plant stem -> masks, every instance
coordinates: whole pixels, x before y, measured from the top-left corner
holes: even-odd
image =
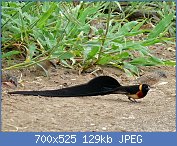
[[[102,40],[100,49],[98,54],[98,58],[96,62],[94,63],[97,63],[100,59],[103,49],[104,44],[106,39],[109,28],[110,17],[111,13],[111,1],[109,4],[109,8],[107,20],[106,31],[104,35],[102,36]]]

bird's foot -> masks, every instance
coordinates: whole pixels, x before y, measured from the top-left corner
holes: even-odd
[[[128,97],[129,100],[134,103],[138,103],[137,102],[135,99]]]

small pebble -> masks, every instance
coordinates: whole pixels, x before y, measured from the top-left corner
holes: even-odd
[[[107,130],[107,128],[106,127],[102,127],[102,130]]]
[[[77,79],[71,79],[73,81]]]

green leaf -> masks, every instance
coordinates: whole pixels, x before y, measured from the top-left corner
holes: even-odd
[[[149,66],[160,65],[164,65],[164,62],[160,59],[154,56],[149,56],[151,57],[147,57],[145,58],[143,57],[135,58],[131,61],[129,63],[133,65],[140,66]]]
[[[149,39],[158,37],[160,34],[161,33],[167,28],[165,27],[168,27],[173,19],[174,15],[175,14],[170,14],[168,15],[159,22],[155,27],[149,34],[148,37]]]
[[[132,32],[137,32],[146,21],[148,19],[144,19],[143,21],[138,23],[132,30]]]
[[[106,56],[101,57],[99,61],[97,63],[101,65],[104,65],[109,63],[112,59],[113,58],[109,55],[104,55]]]
[[[21,30],[17,27],[15,26],[11,26],[10,28],[10,32],[11,31],[14,33],[19,34]]]
[[[162,42],[162,40],[155,38],[151,39],[145,40],[141,42],[141,45],[146,46],[148,46],[153,45],[157,43]]]
[[[133,73],[137,75],[139,74],[138,68],[135,66],[127,62],[123,62],[124,64],[124,68],[129,70]]]
[[[147,59],[143,57],[138,57],[140,58],[135,58],[131,61],[129,62],[133,65],[143,65],[147,64]]]
[[[123,35],[129,33],[132,29],[138,22],[136,21],[133,21],[129,22],[123,25],[121,29],[120,27],[118,34],[120,35]]]
[[[134,50],[139,51],[146,50],[147,52],[147,47],[141,45],[141,42],[133,42],[132,41],[125,43],[125,44],[122,49],[123,50]]]
[[[65,52],[57,51],[53,53],[52,56],[55,56],[62,60],[67,59],[69,59],[73,57],[73,54],[70,52]]]
[[[63,66],[70,68],[74,68],[69,64],[68,63],[68,62],[64,60],[61,60],[62,65],[65,65]]]
[[[86,60],[93,59],[94,56],[98,53],[100,46],[96,45],[98,46],[94,45],[96,46],[88,47],[84,50],[84,56],[85,56],[84,58],[85,60],[88,59]]]
[[[176,61],[168,60],[164,61],[163,60],[164,65],[169,66],[176,66]]]
[[[164,64],[162,60],[154,56],[150,56],[152,57],[148,58],[148,61],[153,63],[157,65],[163,65]]]
[[[133,76],[132,72],[125,68],[123,68],[123,69],[128,77],[129,77]]]
[[[15,50],[11,51],[10,51],[6,53],[2,54],[2,58],[8,58],[13,56],[14,55],[20,54],[22,52],[18,51],[13,51]]]
[[[114,60],[121,59],[128,59],[130,57],[130,53],[126,52],[123,52],[117,55],[115,55],[112,57]]]
[[[28,46],[30,54],[30,58],[32,58],[33,57],[35,52],[37,48],[35,44],[33,44],[35,43],[31,44]]]
[[[81,13],[79,19],[81,23],[85,23],[85,21],[89,15],[96,13],[98,11],[99,7],[89,7],[85,8],[83,11],[79,12]]]
[[[40,29],[42,27],[51,15],[54,10],[55,10],[57,6],[56,3],[53,3],[48,10],[48,11],[43,14],[39,19],[37,23],[37,25]]]

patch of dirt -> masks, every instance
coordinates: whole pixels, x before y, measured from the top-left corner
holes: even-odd
[[[7,91],[12,91],[13,89],[2,88],[2,131],[76,131],[134,131],[138,132],[143,131],[176,131],[176,78],[175,67],[165,67],[142,67],[143,73],[152,72],[155,70],[164,70],[167,74],[168,78],[160,80],[160,84],[150,90],[145,98],[138,100],[138,103],[131,103],[125,95],[110,95],[90,97],[79,97],[61,98],[57,97],[53,98],[47,97],[41,97],[17,95],[8,95]],[[41,76],[38,77],[32,73],[24,70],[22,78],[24,87],[20,86],[14,90],[34,90],[57,89],[84,83],[95,77],[90,73],[79,75],[68,69],[59,68],[56,70],[51,70],[49,78]],[[122,85],[129,85],[134,78],[132,77],[126,77],[126,75],[118,69],[103,67],[103,74],[111,76],[118,80]],[[167,50],[160,54],[163,58],[175,58],[175,52]],[[157,55],[160,47],[154,47],[153,49]],[[21,72],[16,70],[19,78]],[[172,49],[176,49],[174,45]],[[162,83],[167,82],[167,85]]]

